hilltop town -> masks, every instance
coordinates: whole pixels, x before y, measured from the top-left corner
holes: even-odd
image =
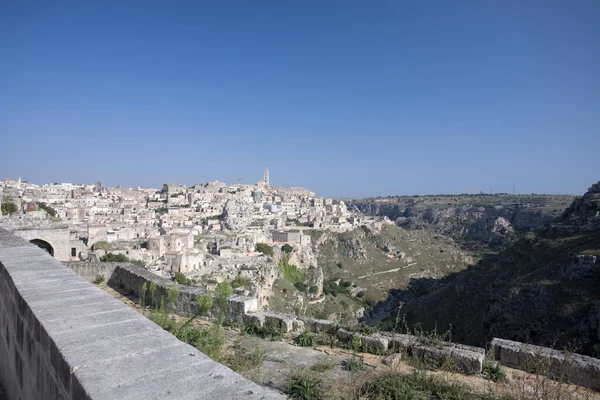
[[[147,268],[156,274],[168,277],[177,274],[178,279],[208,289],[225,280],[241,282],[238,292],[257,296],[265,303],[277,275],[275,271],[285,256],[292,268],[316,268],[317,260],[312,250],[310,230],[344,232],[365,224],[372,227],[390,222],[384,217],[366,217],[349,211],[344,201],[319,197],[308,189],[297,187],[287,188],[269,185],[269,170],[265,169],[263,179],[255,184],[228,184],[217,181],[190,186],[166,183],[159,189],[106,188],[100,182],[93,184],[54,183],[40,186],[19,180],[3,180],[0,190],[6,216],[0,219],[0,226],[12,230],[45,229],[58,235],[63,230],[63,239],[56,239],[57,245],[33,238],[40,247],[45,247],[62,261],[132,261]],[[311,297],[318,297],[322,292],[322,281],[312,290]],[[286,244],[287,253],[280,250]],[[279,254],[271,254],[274,248]]]

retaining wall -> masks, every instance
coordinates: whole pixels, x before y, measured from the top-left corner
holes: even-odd
[[[502,339],[494,338],[491,343],[494,349],[496,358],[504,365],[521,370],[533,372],[548,376],[553,379],[570,383],[600,391],[600,359],[556,350],[548,348]]]
[[[0,379],[3,383],[8,399],[63,399],[80,400],[159,398],[164,399],[284,399],[282,395],[247,380],[223,365],[213,361],[193,347],[183,343],[138,313],[75,273],[42,250],[5,230],[0,228],[0,361]]]
[[[277,327],[284,333],[297,332],[306,330],[317,333],[326,333],[334,335],[342,342],[350,343],[353,337],[360,338],[363,351],[379,354],[396,353],[401,358],[409,357],[440,364],[450,361],[456,367],[466,374],[477,374],[482,372],[485,356],[485,349],[448,342],[430,343],[416,336],[390,333],[386,332],[371,334],[355,332],[339,327],[335,322],[258,310],[257,298],[233,296],[229,300],[229,317],[237,322],[262,328],[268,325]],[[497,357],[501,363],[509,367],[527,371],[532,370],[531,365],[545,365],[544,370],[536,371],[550,377],[600,391],[600,360],[576,354],[566,355],[562,352],[543,347],[528,345],[501,339],[494,339],[492,343],[495,347]],[[91,281],[102,275],[112,286],[116,285],[139,296],[141,295],[141,286],[144,282],[157,284],[157,290],[154,301],[159,304],[161,295],[166,297],[167,288],[174,284],[170,279],[162,278],[144,269],[128,263],[106,263],[72,262],[67,264],[79,274]],[[175,312],[186,315],[190,315],[196,312],[196,297],[207,292],[202,289],[194,287],[179,285],[179,294]],[[148,292],[146,302],[150,301]]]
[[[142,297],[142,285],[146,283],[145,301],[148,305],[153,304],[159,306],[162,297],[166,302],[168,289],[175,284],[171,279],[164,278],[152,273],[145,269],[129,263],[105,262],[69,262],[65,264],[92,283],[97,277],[102,277],[110,286],[132,294],[139,298]],[[207,291],[198,287],[183,285],[177,285],[178,295],[174,310],[177,314],[189,316],[197,314],[197,297],[207,293]],[[228,298],[229,318],[239,323],[243,323],[243,314],[258,311],[258,298],[234,295]],[[156,283],[156,290],[152,300],[149,288],[151,283]],[[207,313],[207,317],[211,318],[216,311],[212,310]]]

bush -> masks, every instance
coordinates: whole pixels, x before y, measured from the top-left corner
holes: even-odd
[[[305,271],[300,269],[296,266],[288,263],[287,260],[283,260],[279,263],[284,275],[284,278],[290,282],[290,283],[295,284],[303,281]]]
[[[321,381],[303,376],[295,375],[290,378],[286,392],[292,399],[305,400],[320,400],[325,398],[321,384]]]
[[[252,283],[250,278],[244,277],[240,275],[238,275],[234,280],[231,285],[233,289],[236,289],[242,287],[249,290],[252,288]]]
[[[365,296],[365,292],[363,291],[361,291],[357,293],[356,296],[358,298],[363,298]]]
[[[14,202],[12,198],[7,196],[2,199],[1,210],[1,214],[3,215],[7,215],[12,213],[16,213],[19,211],[18,208]]]
[[[176,334],[177,338],[182,341],[193,346],[208,356],[213,359],[217,358],[221,350],[223,343],[223,338],[217,326],[209,329],[204,329],[188,325],[180,329]]]
[[[101,263],[102,262],[127,262],[130,260],[125,255],[121,254],[114,254],[110,252],[100,258]]]
[[[313,347],[316,341],[316,338],[314,334],[310,332],[304,332],[297,337],[295,341],[299,346],[304,347]]]
[[[281,249],[283,252],[288,254],[292,252],[293,251],[293,247],[292,246],[288,244],[284,244]]]
[[[344,370],[351,372],[356,372],[361,371],[365,369],[365,366],[363,362],[360,358],[354,356],[349,359],[342,362],[342,366]]]
[[[307,287],[305,283],[301,282],[296,282],[294,285],[297,290],[301,292],[302,292],[306,291]]]
[[[186,277],[183,273],[179,272],[175,272],[173,280],[178,284],[190,286],[194,286],[196,284],[196,280],[191,279]]]
[[[265,243],[258,243],[256,246],[256,251],[257,251],[267,256],[272,256],[274,255],[274,251],[272,247],[271,247]]]
[[[56,217],[56,210],[52,207],[43,202],[37,204],[39,208],[47,212],[50,216],[55,217]]]
[[[102,275],[97,275],[94,281],[93,282],[94,284],[99,285],[103,283],[105,279],[104,278]]]
[[[401,375],[391,372],[387,372],[379,375],[372,379],[363,383],[358,389],[358,393],[360,398],[377,400],[382,399],[399,399],[428,400],[433,398],[437,399],[458,400],[466,399],[470,398],[467,388],[460,384],[450,381],[438,376],[429,375],[424,372],[414,372],[409,375]]]
[[[330,294],[334,296],[338,296],[336,295],[341,294],[349,295],[349,291],[348,288],[351,284],[348,282],[342,282],[340,285],[336,284],[335,280],[331,279],[327,280],[325,280],[323,284],[323,291],[325,295]],[[348,286],[344,286],[345,283],[349,283]]]

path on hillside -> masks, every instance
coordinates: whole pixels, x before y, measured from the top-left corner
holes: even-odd
[[[417,265],[416,261],[415,263],[409,264],[405,266],[388,270],[378,272],[361,276],[360,276],[356,279],[363,279],[369,277],[392,272],[397,272],[403,269],[405,269],[412,266]]]

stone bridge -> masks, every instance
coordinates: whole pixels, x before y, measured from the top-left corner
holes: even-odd
[[[93,400],[154,398],[159,399],[283,399],[282,395],[245,379],[225,366],[213,361],[195,348],[180,341],[132,309],[80,276],[38,247],[27,242],[36,238],[25,234],[25,240],[0,227],[0,361],[0,380],[8,399],[84,399]],[[48,238],[56,256],[57,243]]]
[[[48,228],[33,229],[27,228],[19,228],[12,230],[13,234],[27,240],[48,252],[51,255],[61,261],[70,261],[70,231],[68,227]]]

